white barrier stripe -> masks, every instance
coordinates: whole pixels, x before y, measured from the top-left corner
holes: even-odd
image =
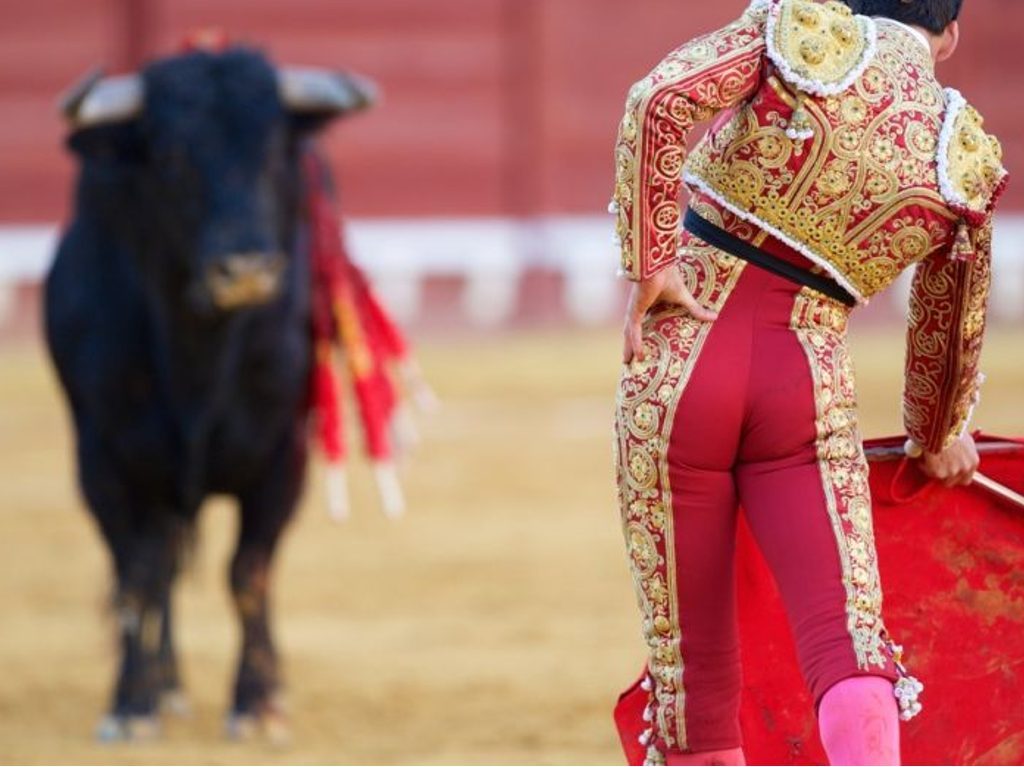
[[[421,313],[423,280],[437,276],[465,278],[462,310],[470,324],[499,325],[515,311],[520,278],[527,270],[540,269],[560,275],[566,284],[562,300],[574,321],[589,324],[607,321],[618,311],[615,272],[619,257],[610,237],[612,225],[606,215],[588,216],[553,216],[527,220],[507,218],[389,219],[350,219],[345,226],[353,258],[372,276],[378,291],[401,321],[410,322]],[[997,217],[994,239],[994,281],[991,305],[992,318],[1005,321],[1024,321],[1024,214],[1007,214]],[[59,235],[56,225],[0,225],[0,287],[7,296],[12,285],[38,283],[49,264]],[[903,315],[909,275],[904,275],[884,300]]]

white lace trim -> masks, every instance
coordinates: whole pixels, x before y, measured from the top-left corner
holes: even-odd
[[[746,11],[753,11],[768,7],[774,0],[751,0],[751,1]]]
[[[690,171],[686,171],[683,176],[686,184],[699,190],[740,218],[759,227],[798,252],[822,268],[861,305],[866,305],[869,301],[839,272],[836,267],[809,247],[764,221],[754,214],[744,210],[728,201],[705,181]]]
[[[860,59],[843,80],[836,83],[829,83],[804,77],[795,71],[776,45],[776,31],[781,12],[781,1],[768,15],[766,31],[766,42],[768,56],[779,70],[787,82],[810,94],[821,96],[837,95],[851,87],[867,68],[877,51],[877,26],[872,18],[860,15],[855,16],[866,36],[866,44]]]
[[[938,142],[937,159],[937,168],[940,190],[943,196],[951,206],[967,208],[969,203],[956,189],[950,176],[949,163],[949,152],[953,137],[956,122],[961,113],[966,106],[966,101],[960,92],[954,88],[945,88],[946,102],[946,110]]]
[[[941,194],[954,211],[962,215],[966,212],[977,214],[979,212],[970,207],[969,201],[958,191],[951,176],[949,166],[951,145],[953,141],[957,121],[968,103],[956,88],[946,87],[944,91],[946,98],[946,110],[939,138],[936,161],[939,184]],[[1002,182],[1007,174],[1005,167],[1001,167],[997,185]],[[992,205],[990,196],[988,206]]]

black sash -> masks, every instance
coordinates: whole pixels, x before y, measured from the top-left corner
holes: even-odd
[[[810,288],[850,307],[856,306],[856,301],[850,293],[833,280],[798,267],[764,251],[735,236],[702,217],[691,208],[688,208],[684,219],[684,228],[707,243],[727,253],[793,282]]]

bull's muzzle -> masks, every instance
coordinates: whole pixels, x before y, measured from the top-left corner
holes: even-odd
[[[207,269],[205,281],[214,305],[222,310],[232,310],[244,307],[263,304],[273,299],[279,292],[286,259],[280,254],[253,252],[231,254],[220,258]]]

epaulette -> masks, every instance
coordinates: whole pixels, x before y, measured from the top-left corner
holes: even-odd
[[[946,110],[939,139],[937,160],[940,189],[950,208],[971,226],[980,226],[989,216],[1008,179],[1008,174],[1002,163],[1002,149],[998,139],[983,130],[983,119],[974,107],[970,106],[956,89],[946,88]]]
[[[769,8],[766,32],[767,54],[784,80],[801,91],[820,96],[835,95],[849,88],[863,73],[874,57],[877,47],[877,28],[872,18],[853,14],[849,7],[837,0],[821,3],[810,0],[778,0]]]

